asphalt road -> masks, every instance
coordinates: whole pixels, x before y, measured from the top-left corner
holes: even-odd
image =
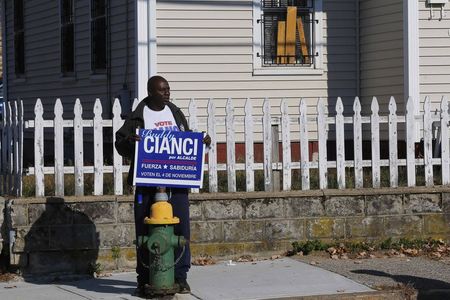
[[[344,276],[350,279],[376,289],[387,289],[390,287],[398,287],[399,283],[413,288],[417,290],[418,299],[450,299],[450,258],[439,260],[435,260],[425,257],[402,257],[380,258],[356,259],[333,259],[322,256],[313,255],[311,256],[294,256],[295,259],[309,263]]]

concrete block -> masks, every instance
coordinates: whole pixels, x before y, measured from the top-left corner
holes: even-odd
[[[196,221],[191,223],[191,242],[218,242],[223,241],[223,225],[221,221],[211,222],[213,221],[207,222]]]
[[[272,240],[301,240],[305,239],[305,221],[302,219],[295,220],[274,220],[266,221],[265,230],[265,239]]]
[[[263,239],[264,229],[264,221],[226,221],[223,223],[224,233],[224,241],[227,242],[257,241],[261,241]]]
[[[286,214],[285,212],[287,218],[308,217],[312,217],[323,216],[325,213],[324,207],[322,202],[322,198],[318,197],[314,198],[298,197],[292,198],[287,198],[285,202],[286,208]]]
[[[58,225],[50,226],[50,249],[58,250],[69,249],[98,249],[99,243],[97,240],[96,231],[96,227],[92,224],[84,224],[80,225]]]
[[[270,199],[252,199],[244,201],[245,211],[245,219],[271,218],[283,218],[285,214],[285,200],[282,198],[276,198]]]
[[[28,208],[26,204],[17,204],[13,201],[11,201],[10,211],[9,209],[11,220],[11,226],[12,228],[16,228],[20,226],[27,226],[28,224]],[[1,210],[3,211],[3,206]],[[2,216],[3,218],[3,214],[2,212]]]
[[[432,214],[428,215],[423,215],[424,221],[424,227],[425,235],[442,234],[450,234],[450,215],[436,214]]]
[[[442,210],[444,214],[450,214],[450,193],[442,193]]]
[[[16,229],[15,241],[13,247],[13,252],[21,252],[42,251],[49,250],[50,238],[49,226],[35,226],[33,227],[21,227]]]
[[[349,216],[364,215],[364,197],[330,197],[324,202],[326,215],[331,216]]]
[[[28,204],[28,217],[29,225],[35,225],[39,226],[48,225],[58,225],[71,224],[73,221],[73,212],[69,204],[64,203],[63,200],[57,201],[50,201],[44,204]]]
[[[378,217],[360,217],[346,218],[345,222],[346,230],[346,238],[362,237],[366,237],[375,238],[382,236],[384,232],[383,219],[382,217]]]
[[[438,212],[442,212],[441,201],[441,194],[410,194],[405,196],[405,204],[404,202],[405,213],[409,214],[416,213],[425,213]]]
[[[96,224],[110,224],[116,222],[116,211],[115,213],[116,202],[112,201],[105,201],[103,202],[80,202],[72,204],[72,208],[74,211],[74,223],[77,224],[95,223]]]
[[[397,215],[403,213],[403,208],[402,203],[403,195],[372,195],[366,197],[367,215]]]
[[[136,251],[134,247],[130,248],[122,248],[120,252],[120,256],[117,262],[118,264],[118,268],[127,270],[134,269],[136,266]]]
[[[118,223],[134,223],[134,203],[130,202],[119,202],[121,203],[117,203],[117,209],[118,213],[117,220]]]
[[[224,200],[222,201],[207,201],[203,202],[204,216],[206,220],[219,220],[223,219],[227,220],[234,219],[242,219],[243,215],[243,208],[240,200]]]
[[[202,201],[191,201],[189,206],[190,216],[190,220],[195,221],[199,221],[203,219]]]
[[[314,219],[310,219],[306,220],[306,237],[309,239],[332,238],[340,239],[345,237],[345,219],[333,218],[318,218]]]
[[[134,224],[121,224],[119,225],[97,225],[96,230],[98,235],[99,245],[100,248],[110,248],[115,246],[122,247],[132,247],[135,239],[135,235]]]
[[[408,238],[415,237],[419,237],[423,235],[423,220],[422,216],[388,216],[384,218],[385,235],[388,237],[395,236],[402,236]]]

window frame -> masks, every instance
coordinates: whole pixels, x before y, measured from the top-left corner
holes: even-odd
[[[25,10],[25,0],[13,0],[13,36],[14,58],[14,71],[16,78],[25,78],[25,34],[24,36],[25,22],[24,18],[25,14],[24,12]],[[17,22],[16,18],[17,8],[18,5],[16,5],[17,1],[21,1],[21,10],[22,8],[21,15],[21,28],[17,28]],[[22,44],[20,53],[18,53],[17,42],[19,38]],[[19,64],[21,67],[19,70]],[[19,59],[21,61],[18,63]]]
[[[316,54],[314,58],[313,63],[309,66],[265,66],[262,64],[262,60],[259,54],[262,50],[263,44],[262,25],[260,21],[263,17],[262,5],[261,0],[253,0],[253,75],[319,75],[323,74],[323,43],[324,39],[323,34],[323,19],[322,0],[309,0],[314,2],[315,11],[314,15],[316,23],[313,38],[315,42],[312,52]]]
[[[65,71],[64,68],[64,56],[63,29],[64,26],[67,26],[68,23],[63,23],[63,2],[68,0],[59,0],[60,7],[59,12],[60,10],[60,68],[61,76],[64,77],[71,77],[75,76],[76,59],[75,34],[75,0],[71,0],[72,2],[71,12],[72,14],[72,20],[71,24],[73,33],[72,34],[72,56],[73,54],[72,61],[73,65],[72,67],[72,71]]]
[[[93,16],[95,1],[99,0],[90,0],[90,39],[91,45],[90,56],[91,64],[90,68],[91,70],[91,74],[96,75],[101,75],[107,73],[108,63],[107,54],[108,56],[108,28],[107,30],[108,22],[108,4],[109,0],[104,0],[105,4],[104,13],[102,16]],[[100,68],[95,66],[96,61],[95,60],[95,45],[96,39],[93,37],[95,36],[94,31],[94,22],[100,18],[104,18],[104,35],[105,37],[104,42],[105,56],[104,54],[105,61],[104,67]]]

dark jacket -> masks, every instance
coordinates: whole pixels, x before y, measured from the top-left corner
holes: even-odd
[[[130,167],[128,175],[127,183],[132,186],[133,180],[134,165],[135,143],[128,138],[132,135],[136,133],[136,128],[145,128],[145,123],[143,117],[143,111],[149,99],[146,97],[140,102],[136,108],[128,117],[121,128],[116,133],[115,147],[119,154],[130,159]],[[174,117],[176,123],[180,131],[190,131],[186,118],[180,108],[170,102],[166,102],[166,104],[170,109]]]

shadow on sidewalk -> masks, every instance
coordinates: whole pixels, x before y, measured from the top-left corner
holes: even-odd
[[[418,293],[417,298],[418,300],[425,299],[450,299],[450,283],[444,281],[433,279],[408,275],[400,275],[390,274],[382,271],[374,270],[360,269],[362,270],[351,270],[352,273],[372,275],[372,276],[387,277],[391,278],[397,282],[402,284],[409,285],[416,289]]]

